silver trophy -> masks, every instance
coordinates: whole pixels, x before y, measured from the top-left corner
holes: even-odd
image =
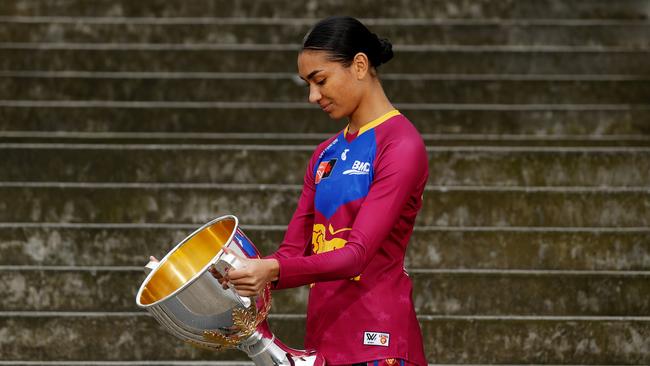
[[[236,348],[246,353],[257,366],[285,365],[298,366],[324,366],[324,360],[314,351],[295,350],[286,346],[272,335],[266,319],[271,306],[271,291],[268,285],[260,295],[255,297],[242,297],[232,288],[225,289],[209,271],[211,267],[223,275],[230,268],[240,268],[242,264],[235,255],[224,252],[223,248],[227,248],[241,257],[260,258],[258,250],[242,231],[235,216],[227,215],[210,221],[185,238],[158,262],[150,262],[146,267],[149,273],[137,292],[136,303],[153,315],[156,320],[175,336],[192,345],[217,351],[230,348]]]

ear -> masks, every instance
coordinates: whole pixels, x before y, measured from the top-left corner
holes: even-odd
[[[357,79],[358,80],[362,80],[368,73],[370,66],[368,58],[365,53],[359,52],[354,56],[351,67]]]

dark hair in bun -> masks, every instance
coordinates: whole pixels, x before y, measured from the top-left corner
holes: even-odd
[[[392,59],[393,56],[392,45],[386,38],[380,38],[375,34],[371,32],[358,20],[352,17],[346,16],[336,16],[326,18],[318,22],[306,35],[303,40],[303,50],[321,50],[329,52],[329,60],[340,62],[346,67],[350,66],[356,54],[362,52],[367,56],[371,65],[376,68]]]

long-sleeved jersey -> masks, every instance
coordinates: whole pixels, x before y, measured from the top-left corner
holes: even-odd
[[[304,186],[298,205],[279,249],[268,258],[278,259],[280,269],[276,289],[310,285],[305,347],[318,350],[329,364],[338,365],[393,358],[402,359],[412,364],[426,365],[421,333],[412,301],[412,283],[404,268],[404,257],[416,216],[422,204],[422,196],[428,175],[428,159],[422,138],[407,118],[394,110],[361,127],[356,136],[347,135],[347,128],[318,146],[311,159],[304,177]]]

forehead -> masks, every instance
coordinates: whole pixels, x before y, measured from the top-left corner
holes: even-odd
[[[328,60],[326,51],[308,50],[304,50],[299,53],[297,61],[298,67],[298,71],[301,77],[305,78],[314,71],[318,70],[329,71],[340,65],[338,64],[340,63]]]

